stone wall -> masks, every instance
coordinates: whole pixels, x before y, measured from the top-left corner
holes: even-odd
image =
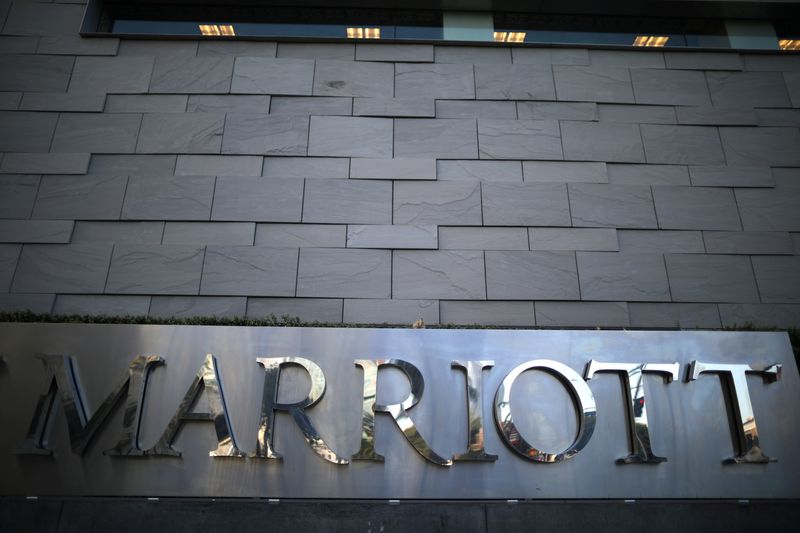
[[[372,323],[440,323],[504,325],[715,328],[748,322],[769,326],[800,326],[800,56],[792,54],[358,43],[80,39],[81,4],[0,0],[0,308],[60,313],[241,316],[290,315],[309,321]]]

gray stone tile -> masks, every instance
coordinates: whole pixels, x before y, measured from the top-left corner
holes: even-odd
[[[321,178],[344,179],[348,178],[350,163],[349,158],[316,158],[294,157],[264,157],[262,176],[271,177],[312,178]]]
[[[465,180],[521,182],[523,178],[521,164],[516,161],[478,161],[462,160],[446,161],[438,160],[437,165],[437,176],[439,180]]]
[[[387,250],[368,250],[325,248],[301,248],[300,252],[297,281],[297,297],[390,298],[392,281],[391,252]]]
[[[347,43],[338,44],[334,43],[294,43],[282,42],[278,44],[277,57],[282,58],[317,59],[344,60],[355,60],[355,44]]]
[[[353,109],[353,115],[358,116],[403,117],[435,117],[435,100],[432,98],[354,98]]]
[[[794,107],[800,107],[800,72],[784,72],[783,74],[786,86],[791,100]]]
[[[583,184],[568,184],[568,191],[573,226],[594,227],[640,228],[657,228],[657,222],[650,187],[629,185]]]
[[[311,156],[335,156],[392,158],[393,128],[393,121],[389,119],[357,117],[325,117],[315,116],[311,118],[310,132],[308,138],[308,151]]]
[[[665,68],[665,63],[662,51],[631,50],[627,51],[594,49],[589,51],[590,65],[597,66],[629,67],[632,68]]]
[[[87,114],[83,113],[77,114],[62,113],[59,120],[53,137],[51,151],[56,152],[75,152],[86,151],[94,153],[131,153],[135,150],[142,115],[136,114]]]
[[[435,224],[458,225],[481,225],[482,221],[481,210],[481,191],[479,183],[473,182],[442,181],[440,182],[398,182],[394,184],[393,206],[394,210],[393,220],[394,224]]]
[[[23,93],[19,92],[0,92],[0,110],[8,110],[12,111],[17,110],[23,97]],[[55,94],[53,93],[44,93],[47,94]],[[38,94],[36,93],[29,93],[32,94]]]
[[[673,301],[679,302],[713,302],[736,303],[759,302],[759,296],[749,258],[740,256],[718,255],[667,254],[665,257]]]
[[[738,53],[722,52],[704,52],[692,51],[688,53],[681,51],[677,51],[673,52],[665,51],[664,56],[666,67],[670,69],[716,70],[726,70],[730,71],[741,70],[743,66],[741,57]]]
[[[11,244],[0,244],[0,293],[4,293],[8,292],[14,275],[21,249],[21,245]]]
[[[790,236],[792,240],[794,248],[794,251],[795,255],[800,255],[800,233],[791,233]]]
[[[439,159],[478,159],[478,139],[476,121],[471,119],[395,119],[394,132],[394,157],[435,157]]]
[[[40,176],[36,175],[0,175],[0,218],[18,219],[22,219],[30,217],[39,187],[40,180]]]
[[[201,246],[187,245],[178,245],[162,246],[124,244],[115,246],[106,284],[105,293],[128,294],[157,294],[196,295],[199,289],[205,248]]]
[[[434,59],[434,49],[433,45],[427,44],[386,44],[356,43],[355,57],[356,61],[367,61],[432,62]]]
[[[370,299],[345,299],[343,313],[343,322],[357,324],[399,324],[410,325],[420,319],[427,325],[434,325],[439,323],[439,302],[435,300],[402,300],[388,299],[384,300]]]
[[[83,176],[46,176],[42,178],[32,216],[36,218],[55,219],[119,219],[127,182],[127,176],[100,174]]]
[[[563,159],[562,146],[559,125],[558,121],[522,120],[500,120],[480,119],[478,123],[479,156],[483,159],[520,159],[524,158],[550,160],[557,159]]]
[[[640,129],[648,163],[667,164],[681,164],[716,165],[725,164],[725,154],[723,153],[717,128],[698,126],[676,126],[643,124]]]
[[[265,114],[251,114],[229,113],[226,118],[224,136],[222,140],[222,152],[228,154],[244,154],[300,156],[306,155],[309,135],[309,117],[303,116],[273,116]]]
[[[74,225],[74,221],[50,220],[0,220],[0,242],[7,243],[69,243]]]
[[[703,72],[688,70],[645,69],[631,69],[631,77],[637,104],[645,104],[680,105],[695,106],[712,105],[705,77]]]
[[[682,328],[686,329],[701,328],[722,328],[717,304],[659,303],[628,303],[631,327],[662,328]]]
[[[0,294],[0,310],[7,311],[29,311],[35,313],[39,313],[46,314],[51,312],[55,298],[55,294]]]
[[[728,327],[743,326],[749,324],[764,327],[797,327],[800,322],[800,305],[784,304],[720,304],[719,308],[723,326]]]
[[[410,180],[436,180],[436,160],[431,158],[421,159],[368,159],[352,158],[350,166],[350,179],[387,179]]]
[[[685,253],[696,253],[701,254],[705,253],[705,249],[702,235],[700,231],[678,231],[656,230],[618,230],[618,236],[620,251],[625,252]]]
[[[607,167],[609,182],[613,184],[640,185],[690,185],[690,178],[687,166],[677,165],[651,165],[629,164],[608,164]]]
[[[518,119],[565,120],[594,121],[598,120],[597,104],[593,103],[577,102],[539,102],[519,101],[517,105]]]
[[[744,231],[800,231],[800,211],[797,207],[800,194],[794,191],[789,191],[774,189],[753,189],[749,190],[737,189],[735,193]]]
[[[516,106],[515,102],[507,101],[447,100],[440,100],[436,102],[436,118],[474,118],[497,119],[510,119],[515,120],[517,116]]]
[[[348,116],[352,115],[352,98],[342,97],[301,97],[277,96],[272,99],[269,109],[271,115],[335,115]]]
[[[763,126],[777,126],[800,127],[800,109],[756,109],[755,113],[757,117],[757,124]],[[754,125],[752,123],[740,125]]]
[[[176,166],[176,155],[93,155],[89,167],[89,173],[112,173],[116,172],[121,174],[136,175],[168,175],[172,174]]]
[[[653,187],[653,194],[659,225],[661,229],[706,230],[737,230],[742,229],[735,199],[731,189],[706,187],[671,187]]]
[[[771,54],[744,54],[743,57],[745,70],[764,71],[796,71],[800,70],[800,62],[796,56],[792,55],[785,55],[773,53]]]
[[[195,40],[188,40],[184,41],[176,40],[141,39],[123,39],[120,43],[118,54],[120,56],[139,56],[162,57],[179,58],[189,60],[197,55],[198,45],[199,41]]]
[[[199,316],[223,318],[244,317],[246,313],[247,303],[247,297],[217,297],[213,296],[205,297],[181,296],[153,296],[148,315],[156,317],[190,318]]]
[[[207,246],[202,272],[200,295],[257,296],[294,296],[298,261],[298,250],[286,248],[270,248],[259,246]]]
[[[497,227],[439,227],[439,248],[443,250],[447,249],[456,250],[529,250],[527,229],[521,227],[515,228],[509,227],[505,228]]]
[[[486,183],[482,185],[483,221],[484,225],[519,226],[567,226],[571,225],[569,204],[566,185],[557,183],[497,183]]]
[[[232,94],[264,94],[311,95],[314,75],[314,61],[302,59],[279,59],[244,57],[237,57],[235,61],[231,90]]]
[[[0,80],[0,91],[33,91],[40,92],[65,91],[70,81],[70,76],[75,61],[72,57],[54,56],[7,55],[0,55],[0,72],[3,72],[3,76]]]
[[[256,224],[255,244],[273,247],[288,247],[293,248],[316,247],[332,248],[337,247],[345,248],[346,244],[346,234],[347,226],[326,224],[322,225],[308,224]]]
[[[6,153],[0,163],[0,173],[11,174],[86,174],[91,156],[87,153]]]
[[[87,295],[80,295],[62,294],[57,296],[53,311],[54,315],[81,315],[104,316],[147,316],[150,305],[150,296]]]
[[[414,64],[396,63],[395,71],[394,96],[399,97],[447,99],[475,99],[475,85],[474,74],[472,65],[462,64]]]
[[[393,96],[394,88],[394,65],[383,63],[322,60],[317,60],[314,75],[313,94],[323,96],[380,97],[388,98]]]
[[[643,105],[611,104],[599,104],[597,107],[598,117],[601,122],[611,122],[636,124],[640,123],[659,124],[676,124],[677,121],[674,108],[667,106]]]
[[[27,293],[101,293],[103,289],[111,255],[111,245],[93,243],[62,245],[36,244],[24,246],[19,260],[11,289],[12,292]]]
[[[144,93],[148,91],[154,63],[154,57],[77,57],[74,68],[69,84],[69,91],[77,93]]]
[[[175,170],[175,175],[200,175],[205,174],[221,176],[260,176],[262,172],[263,156],[209,155],[180,155],[177,159]]]
[[[83,9],[81,5],[16,2],[11,6],[3,32],[7,34],[18,35],[60,35],[71,34],[79,29]]]
[[[35,54],[40,40],[40,36],[26,36],[0,35],[0,54]],[[0,3],[0,26],[4,21],[3,17],[9,6],[9,2]]]
[[[529,228],[530,250],[559,251],[619,251],[616,229],[594,228]]]
[[[800,303],[800,257],[782,257],[758,256],[752,258],[752,264],[759,290],[761,301],[765,303]]]
[[[300,222],[303,202],[303,181],[291,178],[235,177],[218,177],[216,183],[211,220],[218,221]]]
[[[13,152],[48,152],[58,116],[56,113],[44,113],[4,111],[0,113],[0,124],[4,125],[0,131],[0,151]]]
[[[393,253],[392,278],[392,297],[400,299],[434,298],[445,299],[486,299],[484,256],[482,251],[397,251]]]
[[[435,48],[435,59],[437,63],[465,63],[470,64],[474,63],[489,64],[511,64],[511,48],[506,48],[479,46],[455,46],[437,45]]]
[[[693,186],[747,187],[774,187],[774,181],[769,167],[763,166],[690,166],[689,170]]]
[[[304,322],[341,323],[343,310],[343,299],[278,298],[248,298],[247,318],[263,318],[271,315],[280,318],[284,316],[298,318]]]
[[[541,161],[522,161],[524,182],[579,182],[602,183],[608,182],[608,176],[605,163]]]
[[[306,179],[302,222],[319,223],[385,224],[392,224],[392,183],[368,180],[320,180]]]
[[[158,177],[134,176],[129,178],[121,218],[137,220],[209,220],[214,190],[215,178],[211,176],[192,176]]]
[[[667,301],[671,300],[667,275],[662,254],[651,253],[577,252],[578,274],[580,278],[581,300],[626,301]]]
[[[786,232],[739,232],[705,231],[703,235],[707,253],[718,254],[787,255],[792,255],[794,251],[790,234]]]
[[[707,72],[706,77],[714,106],[738,108],[757,107],[791,107],[791,103],[780,72]]]
[[[225,115],[220,113],[160,113],[156,114],[144,114],[141,127],[138,144],[136,149],[137,153],[219,153],[222,141],[223,127],[225,120]]]
[[[507,100],[555,100],[556,97],[552,67],[548,65],[532,65],[491,63],[476,65],[475,70],[476,97],[480,99]]]
[[[576,48],[546,48],[511,48],[513,63],[518,64],[539,64],[562,65],[578,65],[585,66],[589,65],[589,57],[588,50]]]
[[[109,113],[181,113],[186,111],[188,96],[184,95],[108,95],[105,106],[105,111]],[[77,111],[81,111],[81,109],[73,109]],[[72,96],[68,92],[67,96]],[[75,95],[83,97],[85,95]]]
[[[20,110],[35,111],[63,111],[86,112],[103,112],[106,99],[106,94],[49,93],[35,92],[29,92],[24,94],[19,106]],[[107,109],[107,111],[113,111],[113,109]]]
[[[237,113],[267,113],[270,108],[271,97],[268,95],[189,95],[186,112],[214,112]]]
[[[778,128],[774,127],[742,128],[730,127],[732,128],[719,128],[720,135],[728,164],[733,165],[740,164],[782,166],[800,166],[800,131],[796,128]]]
[[[141,222],[107,222],[77,221],[73,232],[72,243],[97,242],[139,244],[161,244],[164,222],[157,221]]]
[[[419,224],[415,225],[349,225],[347,231],[347,248],[376,248],[399,249],[438,249],[437,241],[438,235],[436,226],[428,224]]]
[[[536,314],[536,321],[538,326],[547,327],[625,327],[630,326],[628,306],[627,302],[548,302],[535,302]]]
[[[41,37],[37,50],[37,54],[72,55],[113,56],[117,54],[119,43],[119,39],[115,38],[86,38],[76,35],[55,36],[49,35]]]
[[[561,121],[561,132],[565,159],[616,162],[645,162],[645,156],[638,124],[603,123],[597,122],[579,122]]]
[[[554,75],[557,98],[561,100],[600,102],[634,103],[634,96],[628,68],[613,67],[579,66],[554,66]]]
[[[574,252],[528,251],[487,251],[485,254],[487,298],[494,300],[575,300],[580,298],[578,286],[578,277]]]
[[[249,222],[237,223],[215,222],[211,223],[201,222],[166,222],[164,229],[162,244],[201,244],[224,245],[253,245],[255,233],[255,223]]]
[[[535,324],[534,307],[533,302],[468,301],[440,301],[440,324],[466,325],[517,326],[531,326]]]
[[[696,125],[757,125],[757,120],[756,115],[752,109],[740,108],[702,107],[676,107],[677,120],[679,124]]]
[[[210,41],[200,42],[197,51],[197,57],[214,56],[236,56],[257,57],[274,58],[276,55],[277,43],[273,42],[249,41],[241,41],[235,40],[231,41],[209,40]]]

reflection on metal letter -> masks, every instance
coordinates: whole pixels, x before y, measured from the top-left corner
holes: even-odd
[[[453,456],[453,461],[497,461],[498,455],[487,454],[484,447],[485,443],[485,432],[483,422],[482,395],[482,370],[494,366],[494,361],[452,361],[451,366],[464,369],[466,373],[466,383],[468,414],[468,451]]]
[[[537,462],[554,463],[566,460],[578,453],[589,441],[593,433],[596,422],[596,406],[592,392],[580,375],[564,364],[549,359],[538,359],[523,363],[512,370],[503,380],[496,393],[494,411],[496,423],[506,443],[516,452],[527,459]],[[516,379],[524,372],[533,369],[542,369],[558,378],[561,383],[567,387],[576,405],[579,421],[579,431],[574,441],[565,451],[558,453],[549,453],[536,449],[524,439],[515,425],[511,412],[510,400],[512,387]]]
[[[265,370],[264,386],[258,434],[257,449],[250,457],[273,459],[282,459],[281,455],[275,452],[273,446],[275,411],[280,410],[289,412],[303,433],[306,441],[311,447],[314,452],[325,460],[340,465],[348,464],[348,460],[338,457],[325,443],[303,410],[314,405],[323,397],[326,387],[326,382],[322,369],[314,362],[301,357],[278,357],[274,358],[257,358],[256,362]],[[311,380],[311,389],[306,398],[298,402],[292,403],[278,403],[278,396],[279,383],[281,368],[287,365],[296,365],[305,369]]]
[[[376,360],[355,360],[355,364],[363,369],[364,377],[362,412],[362,434],[360,450],[350,458],[354,460],[384,461],[384,457],[374,450],[375,413],[382,412],[390,414],[409,442],[426,460],[441,466],[451,466],[453,461],[443,458],[434,452],[420,434],[406,411],[418,403],[424,390],[424,381],[420,372],[412,363],[398,359],[380,359]],[[409,380],[411,391],[408,397],[401,403],[385,405],[376,403],[378,369],[382,366],[392,366],[401,370]]]
[[[129,366],[126,376],[119,381],[92,416],[88,416],[80,391],[74,362],[71,357],[58,355],[40,355],[46,367],[46,392],[39,397],[27,435],[17,453],[47,455],[53,453],[48,447],[49,434],[52,427],[49,419],[57,408],[57,401],[60,400],[64,408],[71,448],[74,453],[83,454],[94,436],[110,415],[121,398],[127,393],[121,438],[115,447],[105,452],[109,455],[128,456],[143,456],[139,441],[141,409],[150,368],[163,363],[163,359],[153,355],[135,357]]]
[[[177,411],[169,422],[165,430],[156,444],[146,451],[147,455],[181,457],[181,452],[173,448],[172,445],[185,421],[204,421],[213,422],[219,446],[208,454],[213,457],[245,457],[244,453],[237,448],[227,411],[217,368],[216,360],[212,354],[207,354],[203,363],[182,400]],[[198,399],[203,388],[205,389],[210,412],[193,412],[192,408]]]
[[[746,373],[752,373],[762,375],[764,383],[771,383],[780,379],[783,365],[775,364],[760,370],[756,370],[746,364],[721,364],[692,361],[689,368],[689,381],[695,380],[703,373],[715,373],[719,375],[728,396],[731,409],[730,418],[735,437],[736,455],[723,461],[727,464],[756,463],[766,463],[777,460],[765,455],[760,447],[757,427],[746,379]]]
[[[625,464],[641,463],[654,464],[666,462],[667,458],[658,456],[652,451],[646,407],[646,403],[643,374],[648,372],[663,374],[665,383],[669,383],[678,378],[679,363],[663,364],[619,363],[600,362],[591,359],[585,373],[585,380],[593,379],[595,373],[602,372],[614,372],[619,373],[627,406],[627,415],[632,453],[626,457],[618,459],[616,463]]]

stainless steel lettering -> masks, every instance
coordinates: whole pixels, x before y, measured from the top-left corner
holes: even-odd
[[[483,421],[482,394],[482,370],[494,366],[494,361],[482,360],[480,361],[452,361],[451,366],[455,368],[460,368],[464,370],[466,375],[467,410],[468,426],[468,444],[467,451],[453,456],[453,461],[496,461],[499,456],[485,453],[485,433]]]
[[[389,413],[408,441],[426,460],[441,466],[452,466],[452,460],[445,459],[434,452],[420,434],[407,412],[411,408],[418,403],[424,390],[424,381],[420,372],[412,363],[398,359],[380,359],[376,360],[355,360],[355,364],[363,369],[364,377],[362,409],[362,434],[360,450],[350,458],[354,460],[384,461],[384,457],[376,452],[374,446],[375,414],[379,412]],[[411,389],[409,396],[401,403],[385,405],[377,403],[377,389],[378,369],[382,366],[392,366],[401,370],[406,376],[410,383]]]
[[[265,370],[264,385],[256,451],[250,457],[282,460],[282,455],[275,452],[273,444],[275,411],[279,410],[288,411],[303,433],[306,441],[315,453],[328,462],[341,465],[348,464],[348,460],[341,458],[327,446],[303,409],[313,406],[323,397],[326,387],[326,381],[322,369],[314,362],[301,357],[276,357],[274,358],[257,358],[256,362]],[[311,380],[311,388],[305,399],[293,403],[278,403],[278,393],[281,368],[288,365],[296,365],[305,369]]]
[[[181,453],[172,446],[185,421],[205,421],[212,422],[217,436],[218,444],[217,448],[208,453],[213,457],[245,457],[244,453],[237,448],[227,411],[215,357],[211,354],[207,354],[204,361],[183,398],[177,411],[169,422],[165,430],[156,444],[145,452],[149,455],[181,457]],[[205,389],[210,412],[193,412],[192,409],[203,389]]]
[[[590,441],[596,422],[596,405],[591,391],[581,376],[569,367],[559,362],[547,359],[536,359],[521,364],[513,369],[503,380],[496,393],[494,409],[495,421],[502,436],[510,448],[525,458],[534,462],[551,463],[561,462],[577,454]],[[511,390],[515,381],[523,372],[534,369],[541,369],[555,376],[569,391],[576,408],[579,424],[578,433],[572,444],[564,451],[557,453],[551,453],[539,450],[527,442],[515,425],[511,411]]]
[[[627,417],[630,442],[632,453],[626,457],[616,460],[622,464],[656,464],[667,461],[667,458],[658,456],[653,452],[652,447],[646,408],[646,401],[643,374],[648,372],[662,374],[666,384],[678,379],[679,363],[661,364],[621,363],[599,362],[591,359],[585,373],[585,380],[591,380],[597,372],[614,372],[619,374],[627,407]]]
[[[728,397],[731,411],[730,418],[734,435],[734,446],[737,454],[722,461],[727,464],[758,463],[766,463],[778,460],[765,455],[760,445],[757,427],[746,378],[748,373],[761,375],[764,383],[771,383],[781,379],[782,365],[774,364],[761,370],[754,369],[748,364],[722,364],[694,361],[690,363],[688,375],[689,381],[695,380],[703,373],[713,373],[718,374]]]

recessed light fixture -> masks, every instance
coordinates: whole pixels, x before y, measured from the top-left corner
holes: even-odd
[[[633,43],[633,46],[656,47],[662,47],[666,45],[669,39],[669,36],[640,36],[642,35],[636,37]]]
[[[493,34],[495,42],[512,42],[519,43],[524,42],[526,36],[526,32],[494,32]]]
[[[380,39],[380,28],[370,28],[352,27],[348,27],[346,30],[347,38],[360,39]]]
[[[779,42],[779,47],[783,50],[800,50],[800,39],[780,39]]]
[[[206,24],[204,25],[199,25],[199,30],[203,36],[236,36],[233,25],[226,25]]]

